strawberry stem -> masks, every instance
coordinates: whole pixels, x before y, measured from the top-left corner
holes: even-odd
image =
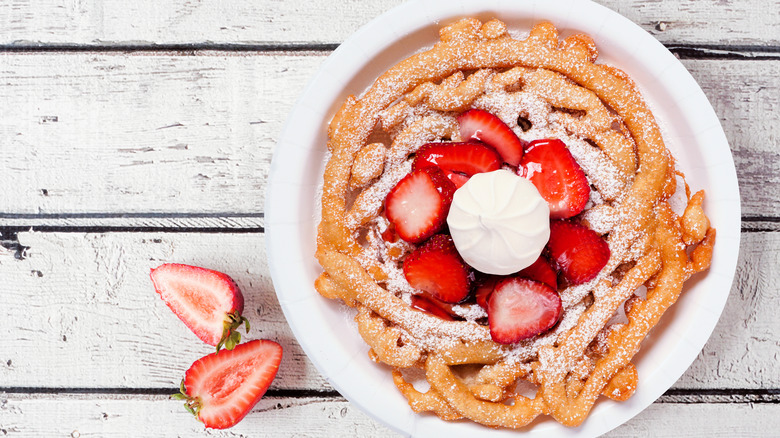
[[[171,398],[185,401],[185,409],[196,417],[198,417],[201,407],[201,403],[200,398],[196,397],[192,397],[188,395],[185,386],[183,378],[180,385],[180,392],[175,394],[171,394]]]
[[[224,346],[227,350],[231,350],[241,342],[241,335],[238,331],[238,329],[242,324],[245,325],[245,331],[248,333],[250,326],[248,319],[243,316],[237,311],[227,314],[223,323],[223,335],[216,347],[217,353]]]

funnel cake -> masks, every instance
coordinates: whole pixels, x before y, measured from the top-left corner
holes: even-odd
[[[637,387],[638,375],[631,361],[645,337],[680,294],[688,277],[709,267],[716,234],[702,208],[704,192],[691,194],[664,143],[654,118],[631,79],[617,68],[595,63],[598,55],[592,38],[579,34],[560,40],[552,23],[538,23],[524,40],[510,35],[503,21],[467,18],[440,29],[441,42],[404,60],[385,72],[360,98],[349,96],[330,123],[316,256],[324,271],[314,283],[318,293],[357,309],[357,328],[369,347],[371,359],[391,366],[394,382],[415,412],[431,412],[446,420],[466,418],[491,427],[521,428],[544,414],[569,427],[583,423],[600,394],[615,400],[627,400]],[[382,207],[386,196],[411,170],[415,152],[427,142],[461,141],[457,116],[474,107],[495,114],[524,141],[549,138],[562,139],[586,175],[592,189],[586,210],[571,219],[602,235],[609,247],[609,260],[592,280],[575,285],[565,283],[558,289],[563,309],[560,320],[549,331],[509,345],[492,341],[484,310],[471,299],[449,307],[456,318],[441,318],[411,306],[419,293],[405,279],[400,265],[418,245],[386,237],[390,228]],[[518,384],[525,380],[537,387],[532,399],[519,393]],[[687,204],[676,210],[669,204],[679,185]],[[430,387],[424,392],[414,387],[413,376],[423,374]]]

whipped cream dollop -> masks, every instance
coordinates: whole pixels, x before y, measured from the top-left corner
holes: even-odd
[[[528,267],[538,258],[549,239],[550,232],[549,206],[530,181],[510,171],[502,169],[491,172],[476,174],[455,192],[447,221],[454,244],[466,263],[481,272],[498,275],[507,275]]]

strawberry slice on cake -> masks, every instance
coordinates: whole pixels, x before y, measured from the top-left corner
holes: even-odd
[[[606,241],[594,231],[578,223],[562,220],[555,220],[550,223],[550,239],[547,245],[549,255],[568,282],[574,285],[584,283],[593,279],[608,262],[610,255],[610,250]]]
[[[523,156],[517,173],[530,180],[536,187],[540,194],[548,203],[550,210],[550,217],[554,219],[563,219],[572,217],[583,211],[590,197],[590,185],[584,172],[569,151],[563,141],[556,139],[545,139],[531,141]]]
[[[436,166],[443,170],[446,176],[459,188],[465,184],[472,175],[479,173],[488,172],[500,169],[502,164],[501,156],[491,147],[483,144],[471,142],[443,142],[441,143],[428,143],[424,145],[417,151],[413,165],[413,169],[430,166]]]
[[[505,344],[511,344],[535,336],[548,330],[558,322],[562,313],[562,302],[557,292],[543,283],[518,276],[513,276],[504,279],[496,285],[488,300],[487,309],[490,333],[493,340],[498,343]]]
[[[473,140],[479,141],[494,148],[500,155],[503,161],[512,166],[517,167],[519,164],[524,152],[525,142],[518,137],[501,119],[489,112],[479,109],[471,109],[458,116],[459,128],[461,138],[466,141]]]
[[[428,166],[414,170],[398,182],[390,191],[385,199],[385,214],[400,238],[411,243],[420,243],[438,232],[445,223],[456,187],[438,167]]]
[[[438,234],[409,254],[403,263],[403,273],[409,284],[414,288],[428,293],[435,298],[446,303],[458,303],[465,299],[470,292],[472,275],[470,269],[460,256],[450,236],[445,234]]]
[[[557,275],[551,264],[544,256],[540,256],[534,263],[519,272],[520,276],[544,283],[553,289],[557,291]]]

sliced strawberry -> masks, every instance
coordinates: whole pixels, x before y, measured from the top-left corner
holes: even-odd
[[[273,341],[265,340],[254,340],[237,346],[231,351],[216,352],[197,360],[187,371],[181,385],[181,393],[174,397],[186,400],[185,407],[209,428],[224,429],[234,425],[244,418],[265,393],[276,375],[282,356],[282,347]]]
[[[550,263],[544,256],[540,256],[533,264],[522,270],[518,274],[522,277],[541,282],[549,286],[555,290],[557,290],[557,275]]]
[[[423,294],[411,296],[411,305],[412,307],[448,321],[455,321],[454,313],[452,311],[452,305]]]
[[[572,284],[579,284],[589,281],[595,277],[608,262],[610,255],[610,250],[606,241],[594,231],[580,224],[568,221],[556,220],[550,223],[550,238],[547,245],[550,257],[567,280]]]
[[[397,233],[402,239],[411,243],[419,243],[436,233],[441,229],[446,220],[455,190],[455,186],[438,167],[422,167],[406,175],[388,194],[385,200],[385,213],[388,219],[394,226]]]
[[[482,279],[477,285],[475,289],[475,295],[476,303],[484,309],[487,310],[488,306],[487,304],[490,296],[492,293],[496,285],[502,277],[490,275]]]
[[[543,283],[513,275],[499,282],[490,296],[487,309],[489,326],[492,339],[496,342],[503,344],[511,344],[530,338],[546,331],[557,323],[562,312],[562,304],[559,295],[551,288]]]
[[[181,264],[165,264],[151,270],[150,275],[156,291],[173,312],[205,343],[216,346],[218,352],[223,345],[229,350],[240,342],[241,336],[237,330],[243,323],[248,333],[249,321],[241,315],[244,304],[244,298],[236,283],[226,274],[208,269]]]
[[[536,187],[540,194],[548,203],[550,210],[550,217],[554,219],[568,218],[580,213],[588,202],[590,195],[590,186],[584,172],[561,140],[555,139],[533,140],[526,150],[518,169],[518,173],[530,180]]]
[[[471,109],[461,114],[458,118],[460,135],[463,140],[478,140],[494,148],[500,155],[504,162],[516,167],[520,162],[523,155],[524,147],[525,142],[518,138],[516,134],[500,119],[496,116],[486,111],[478,109]]]
[[[457,303],[463,300],[468,294],[470,290],[472,273],[457,251],[451,237],[444,234],[434,236],[407,256],[403,264],[403,272],[408,282],[413,288],[427,292],[435,298],[448,303]]]
[[[493,171],[501,168],[502,160],[499,154],[493,148],[480,143],[466,142],[452,142],[450,143],[429,143],[424,145],[417,151],[413,165],[413,169],[428,166],[436,166],[443,170],[446,176],[459,188],[474,174]]]

